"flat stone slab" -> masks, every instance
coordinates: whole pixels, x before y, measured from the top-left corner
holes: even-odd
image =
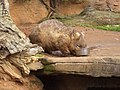
[[[120,75],[120,56],[101,56],[95,57],[91,56],[93,57],[87,56],[89,57],[47,57],[47,60],[43,60],[42,62],[44,65],[45,66],[44,71],[48,74],[52,73],[54,74],[58,74],[62,73],[67,74],[72,74],[87,75],[95,77],[109,77],[114,76],[119,77]]]

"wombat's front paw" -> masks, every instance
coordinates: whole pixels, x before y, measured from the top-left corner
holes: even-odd
[[[59,56],[63,56],[62,52],[60,51],[52,51],[50,52],[52,55]]]

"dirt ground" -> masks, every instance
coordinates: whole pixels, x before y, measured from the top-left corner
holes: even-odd
[[[96,47],[96,48],[90,51],[90,55],[93,56],[119,56],[120,54],[120,32],[109,31],[101,30],[94,29],[90,28],[76,27],[75,27],[77,30],[81,30],[85,32],[86,37],[86,41],[88,45],[88,47]]]
[[[17,82],[6,80],[0,80],[0,90],[43,90],[42,87],[43,89],[43,84],[39,79],[32,75],[27,76],[29,77],[24,78],[25,83],[24,81],[24,83]]]

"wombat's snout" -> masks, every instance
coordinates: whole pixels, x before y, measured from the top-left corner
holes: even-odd
[[[87,56],[91,53],[90,52],[89,48],[85,47],[86,48],[81,48],[78,50],[76,50],[76,56]]]

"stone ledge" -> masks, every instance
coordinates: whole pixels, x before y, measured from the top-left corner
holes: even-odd
[[[47,60],[42,60],[42,62],[44,65],[45,66],[44,71],[47,73],[51,73],[55,74],[59,73],[60,75],[60,73],[67,74],[72,74],[87,75],[95,77],[110,77],[114,76],[119,77],[120,75],[120,56],[97,56],[95,57],[47,57]]]

